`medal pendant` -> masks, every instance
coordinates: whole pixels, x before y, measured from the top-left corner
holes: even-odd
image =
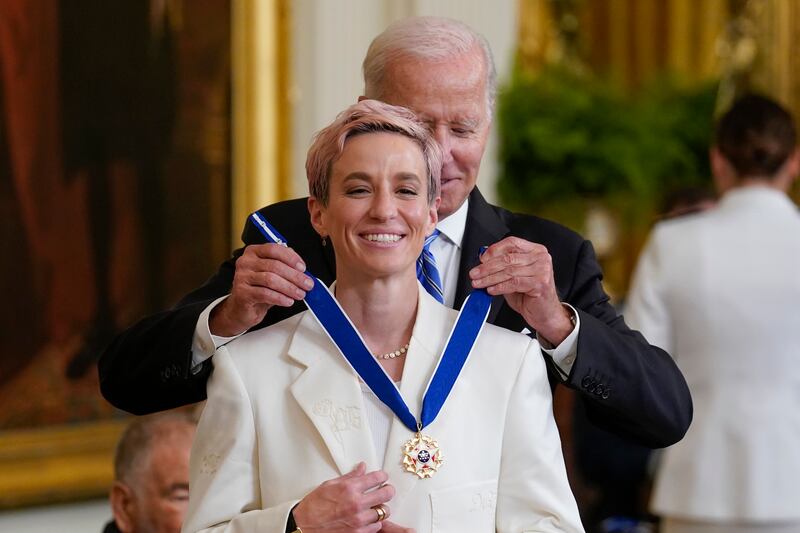
[[[403,447],[403,465],[405,470],[416,475],[421,479],[430,478],[436,473],[443,462],[442,454],[437,442],[430,437],[417,433],[414,438],[407,441]]]

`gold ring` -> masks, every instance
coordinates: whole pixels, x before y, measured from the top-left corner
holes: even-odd
[[[377,515],[377,522],[381,522],[387,518],[387,514],[385,509],[383,505],[378,505],[371,508],[376,511]]]

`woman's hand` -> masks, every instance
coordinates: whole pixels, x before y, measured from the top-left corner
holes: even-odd
[[[387,523],[378,520],[379,514],[373,507],[381,504],[388,518],[390,512],[389,507],[385,504],[395,496],[395,490],[391,485],[387,485],[388,475],[382,470],[366,473],[366,465],[362,461],[352,471],[342,476],[324,482],[303,498],[293,510],[295,522],[304,533],[343,533],[347,532],[364,533],[373,533],[381,530],[381,526]],[[402,529],[389,529],[390,533],[407,531]]]
[[[386,522],[382,522],[382,527],[380,531],[384,533],[416,533],[413,528],[407,528],[394,523],[389,521],[384,521]]]

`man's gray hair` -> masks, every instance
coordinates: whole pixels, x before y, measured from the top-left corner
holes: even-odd
[[[135,418],[124,430],[117,445],[114,460],[114,466],[115,480],[128,484],[134,482],[137,475],[146,462],[155,443],[159,441],[168,440],[171,436],[185,431],[196,426],[195,417],[181,411],[173,411]]]
[[[418,58],[428,60],[446,60],[474,50],[477,45],[483,56],[486,79],[487,110],[490,116],[493,112],[497,87],[497,76],[494,60],[488,43],[484,37],[464,23],[447,18],[426,16],[405,18],[392,24],[372,41],[362,66],[365,84],[364,95],[368,98],[382,100],[384,96],[385,67],[399,58]]]

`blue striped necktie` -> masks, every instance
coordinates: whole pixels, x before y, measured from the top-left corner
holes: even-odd
[[[440,303],[444,303],[442,284],[439,272],[437,268],[435,259],[430,250],[430,246],[435,239],[439,236],[440,232],[437,228],[433,233],[426,238],[422,252],[418,258],[416,270],[418,279],[425,289]]]

